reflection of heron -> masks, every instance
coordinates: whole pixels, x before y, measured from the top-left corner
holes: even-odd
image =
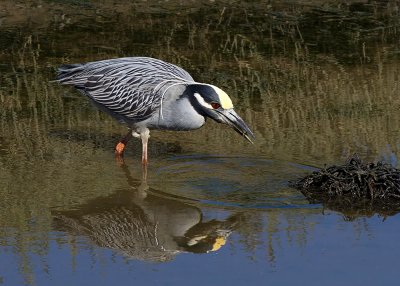
[[[239,220],[239,215],[233,215],[225,221],[214,220],[203,222],[201,209],[177,200],[154,195],[155,190],[150,190],[145,183],[134,183],[133,178],[128,178],[132,189],[126,190],[121,190],[110,196],[95,199],[82,206],[77,210],[65,211],[59,211],[55,213],[55,224],[56,228],[78,235],[82,235],[87,237],[98,246],[110,248],[118,251],[131,258],[150,261],[162,261],[171,260],[177,253],[186,252],[203,253],[217,250],[224,245],[228,236]]]
[[[174,130],[192,130],[200,128],[205,122],[206,118],[211,118],[217,122],[227,124],[251,142],[250,136],[254,138],[254,134],[234,110],[232,102],[228,95],[216,86],[195,82],[188,72],[177,66],[156,59],[144,57],[130,57],[93,62],[82,64],[65,65],[59,68],[57,80],[61,83],[74,86],[91,100],[95,105],[115,118],[122,123],[126,123],[131,130],[116,146],[116,155],[122,155],[125,147],[131,136],[140,137],[143,144],[142,163],[147,165],[147,146],[151,129]]]

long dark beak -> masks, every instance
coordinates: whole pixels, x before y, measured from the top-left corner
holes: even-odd
[[[255,137],[255,136],[248,126],[246,124],[241,118],[234,110],[235,109],[228,109],[221,111],[217,111],[221,114],[221,118],[223,122],[231,126],[237,132],[243,136],[250,142],[253,144],[253,142],[251,139],[251,137],[254,141]]]

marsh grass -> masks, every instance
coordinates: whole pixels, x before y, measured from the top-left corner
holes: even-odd
[[[204,128],[189,133],[153,132],[150,149],[160,149],[160,157],[167,154],[166,144],[178,142],[177,150],[186,153],[264,157],[319,166],[339,161],[356,151],[368,160],[390,153],[398,155],[400,74],[398,38],[400,19],[395,1],[389,1],[387,7],[376,7],[358,16],[352,6],[308,6],[279,4],[259,5],[243,2],[240,7],[226,5],[203,8],[183,9],[173,1],[171,11],[149,7],[145,8],[136,3],[131,7],[122,9],[116,3],[114,11],[105,1],[97,7],[101,13],[87,6],[74,14],[68,5],[56,1],[57,9],[66,9],[67,13],[55,12],[51,19],[43,18],[47,30],[20,29],[18,40],[10,44],[0,55],[8,65],[1,66],[0,83],[0,220],[0,237],[8,237],[5,232],[13,229],[18,232],[16,241],[0,241],[4,245],[16,245],[28,284],[33,284],[32,266],[27,254],[33,241],[43,241],[34,251],[42,254],[48,251],[49,234],[52,218],[50,209],[55,206],[68,208],[100,195],[106,195],[123,184],[119,174],[109,163],[117,135],[125,133],[125,129],[95,109],[75,91],[52,82],[57,65],[122,56],[142,55],[151,56],[175,63],[185,68],[199,81],[212,83],[226,90],[232,97],[238,111],[258,137],[253,147],[229,129],[208,121]],[[238,231],[249,251],[259,245],[261,232],[270,234],[265,246],[270,261],[274,261],[274,232],[279,230],[282,217],[279,210],[264,213],[251,214],[252,228],[243,225]],[[287,213],[289,235],[300,245],[306,243],[308,234],[296,231],[310,227],[295,227],[305,222]],[[101,179],[87,181],[101,173]],[[343,23],[339,30],[334,27],[337,23]],[[35,237],[24,236],[27,231]]]
[[[257,140],[254,148],[246,148],[249,155],[253,154],[312,163],[335,160],[344,150],[338,142],[346,142],[349,152],[366,145],[371,154],[377,154],[385,145],[397,146],[396,136],[388,138],[398,130],[397,113],[393,112],[398,106],[398,47],[392,39],[397,36],[395,6],[372,8],[368,5],[359,18],[350,6],[341,10],[324,8],[312,9],[296,6],[279,14],[269,6],[256,13],[246,6],[241,9],[222,7],[168,16],[163,13],[146,14],[139,9],[121,15],[116,21],[112,13],[102,15],[93,22],[88,16],[69,15],[58,18],[49,24],[57,30],[45,36],[52,40],[45,40],[41,34],[27,34],[15,45],[9,49],[9,71],[1,74],[0,103],[0,123],[4,152],[18,156],[43,158],[52,153],[52,140],[48,133],[56,127],[89,134],[100,132],[113,136],[125,130],[108,117],[92,108],[78,93],[53,83],[56,65],[60,64],[139,54],[157,57],[185,67],[200,81],[213,83],[222,87],[232,95],[238,109],[256,132]],[[213,123],[204,128],[189,134],[155,133],[160,141],[175,142],[179,137],[184,150],[235,154],[245,146],[246,142],[237,142],[237,136],[231,130],[216,128]],[[340,20],[350,28],[340,40],[351,51],[345,54],[326,47],[326,52],[320,52],[320,48],[331,43],[325,32],[309,24],[316,20],[327,29]],[[193,18],[200,19],[211,10],[214,14],[195,24]],[[100,37],[91,36],[92,31],[100,31]],[[199,147],[190,142],[207,141]],[[229,150],[225,145],[223,138],[229,138]],[[388,113],[392,119],[388,125]],[[59,37],[60,30],[65,37]],[[361,25],[366,22],[368,29]],[[310,38],[315,33],[318,38]],[[90,52],[82,57],[82,52]],[[322,151],[320,141],[324,142]],[[367,44],[374,41],[374,46]]]

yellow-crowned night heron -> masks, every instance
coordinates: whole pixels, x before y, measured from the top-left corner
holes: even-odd
[[[250,137],[254,138],[254,134],[234,110],[232,102],[229,96],[219,88],[210,84],[199,83],[195,81],[187,71],[175,65],[156,59],[145,57],[127,57],[80,64],[63,65],[59,68],[57,79],[59,83],[73,86],[85,95],[100,109],[106,112],[121,122],[127,124],[130,129],[129,133],[116,145],[115,154],[121,157],[125,147],[131,136],[140,137],[142,141],[142,163],[147,165],[147,147],[150,129],[173,130],[191,130],[199,128],[204,124],[207,116],[218,122],[227,124],[251,142]]]

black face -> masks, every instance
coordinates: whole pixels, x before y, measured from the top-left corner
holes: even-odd
[[[216,103],[219,104],[219,108],[221,106],[220,99],[215,89],[208,85],[198,84],[192,84],[187,87],[187,89],[191,94],[195,94],[195,93],[199,94],[203,98],[205,102],[211,105]]]
[[[255,138],[253,133],[246,124],[234,110],[233,107],[226,109],[222,108],[221,105],[220,98],[216,91],[212,86],[196,84],[187,86],[187,90],[191,103],[198,113],[206,117],[209,117],[216,121],[220,123],[224,123],[231,126],[234,130],[243,136],[249,141],[253,143],[250,137]]]

